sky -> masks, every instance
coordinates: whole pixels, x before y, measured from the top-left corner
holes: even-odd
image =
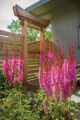
[[[14,15],[13,10],[13,6],[16,4],[25,9],[26,8],[31,5],[39,1],[40,0],[0,0],[0,30],[9,31],[7,28],[7,26],[11,24],[12,20],[16,20],[18,18]]]

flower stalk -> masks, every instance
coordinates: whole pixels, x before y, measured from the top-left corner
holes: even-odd
[[[16,51],[15,49],[14,56],[12,62],[12,66],[10,66],[10,63],[8,55],[8,50],[7,48],[6,54],[5,61],[4,59],[3,66],[3,72],[5,79],[5,88],[6,90],[7,82],[11,87],[11,83],[13,82],[13,86],[15,87],[19,81],[20,84],[23,78],[23,61],[22,52],[21,50],[19,61],[19,68],[17,65],[17,58]],[[12,76],[14,76],[14,80],[12,81]]]
[[[45,52],[47,54],[41,54],[40,60],[41,62],[40,61],[41,66],[39,68],[39,75],[40,89],[41,87],[47,96],[47,120],[48,118],[48,110],[49,100],[48,95],[53,96],[55,103],[56,107],[58,103],[58,92],[60,95],[60,101],[65,102],[65,101],[69,96],[70,98],[70,103],[71,101],[72,90],[74,90],[75,89],[77,80],[76,77],[77,72],[76,71],[76,60],[74,54],[72,43],[72,42],[71,40],[71,45],[67,56],[68,57],[64,56],[63,47],[63,45],[61,50],[59,40],[58,42],[58,46],[57,51],[54,55],[52,52],[52,49],[50,45],[49,53]]]

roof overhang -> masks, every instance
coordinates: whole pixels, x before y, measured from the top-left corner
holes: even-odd
[[[44,18],[42,19],[51,21],[52,19],[53,11],[57,11],[55,10],[59,9],[59,8],[62,4],[63,6],[65,2],[70,0],[40,0],[40,1],[36,3],[25,9],[26,10],[33,14],[34,15],[39,18]]]
[[[24,9],[17,5],[15,5],[14,7],[13,5],[13,9],[15,16],[17,16],[21,21],[25,21],[24,20],[30,23],[39,27],[44,27],[44,28],[48,26],[49,25],[49,21],[41,19],[42,18],[38,18],[33,15],[27,11],[24,10]]]

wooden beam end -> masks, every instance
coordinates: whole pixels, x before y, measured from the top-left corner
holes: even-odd
[[[17,10],[15,6],[13,6],[13,11],[15,16],[18,16],[18,14]]]

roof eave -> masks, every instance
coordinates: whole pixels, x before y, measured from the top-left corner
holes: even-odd
[[[40,1],[30,6],[25,9],[27,11],[31,11],[36,8],[50,1],[51,0],[40,0]]]

